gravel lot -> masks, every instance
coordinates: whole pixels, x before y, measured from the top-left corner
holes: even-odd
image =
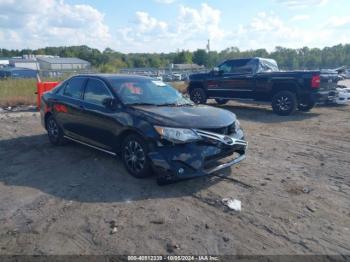
[[[33,111],[17,112],[0,111],[0,254],[203,254],[350,254],[350,106],[318,107],[308,113],[298,113],[289,117],[280,117],[273,114],[268,106],[246,105],[232,102],[225,107],[237,114],[245,130],[249,146],[248,158],[239,166],[217,173],[226,177],[205,177],[161,187],[157,186],[154,178],[139,180],[128,175],[119,160],[108,155],[73,143],[60,147],[51,146],[40,123],[39,113]],[[220,201],[227,196],[242,200],[242,211],[238,213],[227,209]],[[111,225],[117,228],[111,235]]]

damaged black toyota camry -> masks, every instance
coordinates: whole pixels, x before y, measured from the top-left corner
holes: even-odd
[[[61,145],[65,140],[69,140],[80,143],[113,155],[120,155],[125,167],[131,175],[140,178],[156,172],[158,184],[163,184],[209,174],[238,163],[244,159],[247,144],[244,140],[244,135],[236,116],[229,111],[205,105],[195,105],[172,87],[162,82],[151,78],[138,76],[98,74],[94,75],[78,75],[65,80],[52,90],[42,95],[41,114],[42,124],[46,128],[50,142],[55,145]]]

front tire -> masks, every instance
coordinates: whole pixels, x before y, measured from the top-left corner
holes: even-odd
[[[287,116],[292,114],[295,112],[297,105],[297,100],[296,96],[293,92],[287,91],[281,91],[277,93],[272,97],[272,108],[275,113],[281,116]]]
[[[46,127],[48,134],[49,141],[54,145],[57,146],[62,145],[64,141],[64,135],[63,131],[59,125],[58,124],[55,118],[51,115],[52,116],[49,116],[46,123]]]
[[[224,105],[224,104],[228,103],[229,100],[227,99],[215,99],[216,103],[220,105]]]
[[[193,88],[190,92],[190,99],[196,104],[205,104],[207,100],[207,96],[203,88]]]
[[[148,148],[146,143],[143,138],[138,135],[133,134],[126,137],[122,145],[122,159],[125,167],[131,175],[137,178],[143,178],[151,175],[151,168],[150,161],[147,156]]]

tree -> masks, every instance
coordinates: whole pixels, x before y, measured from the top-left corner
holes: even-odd
[[[182,51],[177,54],[177,56],[175,56],[174,61],[175,64],[191,64],[192,62],[192,54],[191,52],[182,50]]]
[[[205,49],[197,49],[193,54],[193,62],[199,65],[209,66],[209,56]]]
[[[225,49],[220,52],[212,51],[208,53],[205,49],[198,49],[193,52],[186,50],[175,52],[158,54],[158,53],[149,54],[143,53],[136,53],[124,54],[107,47],[103,52],[85,45],[78,46],[56,47],[50,47],[40,48],[35,50],[29,49],[16,50],[0,49],[0,57],[9,58],[28,54],[43,55],[51,55],[65,57],[76,57],[90,62],[92,66],[104,72],[115,72],[124,67],[147,67],[164,68],[173,63],[194,63],[205,66],[209,68],[214,66],[227,59],[231,59],[253,57],[267,57],[275,59],[278,63],[280,68],[288,70],[295,69],[309,69],[332,68],[344,65],[350,67],[350,44],[340,44],[332,47],[326,47],[322,49],[305,47],[298,49],[293,49],[277,46],[274,51],[270,52],[264,49],[250,50],[242,51],[235,47],[230,47]]]

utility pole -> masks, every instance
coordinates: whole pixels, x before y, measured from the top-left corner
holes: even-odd
[[[209,38],[207,44],[206,48],[208,53],[210,52],[210,40]]]

